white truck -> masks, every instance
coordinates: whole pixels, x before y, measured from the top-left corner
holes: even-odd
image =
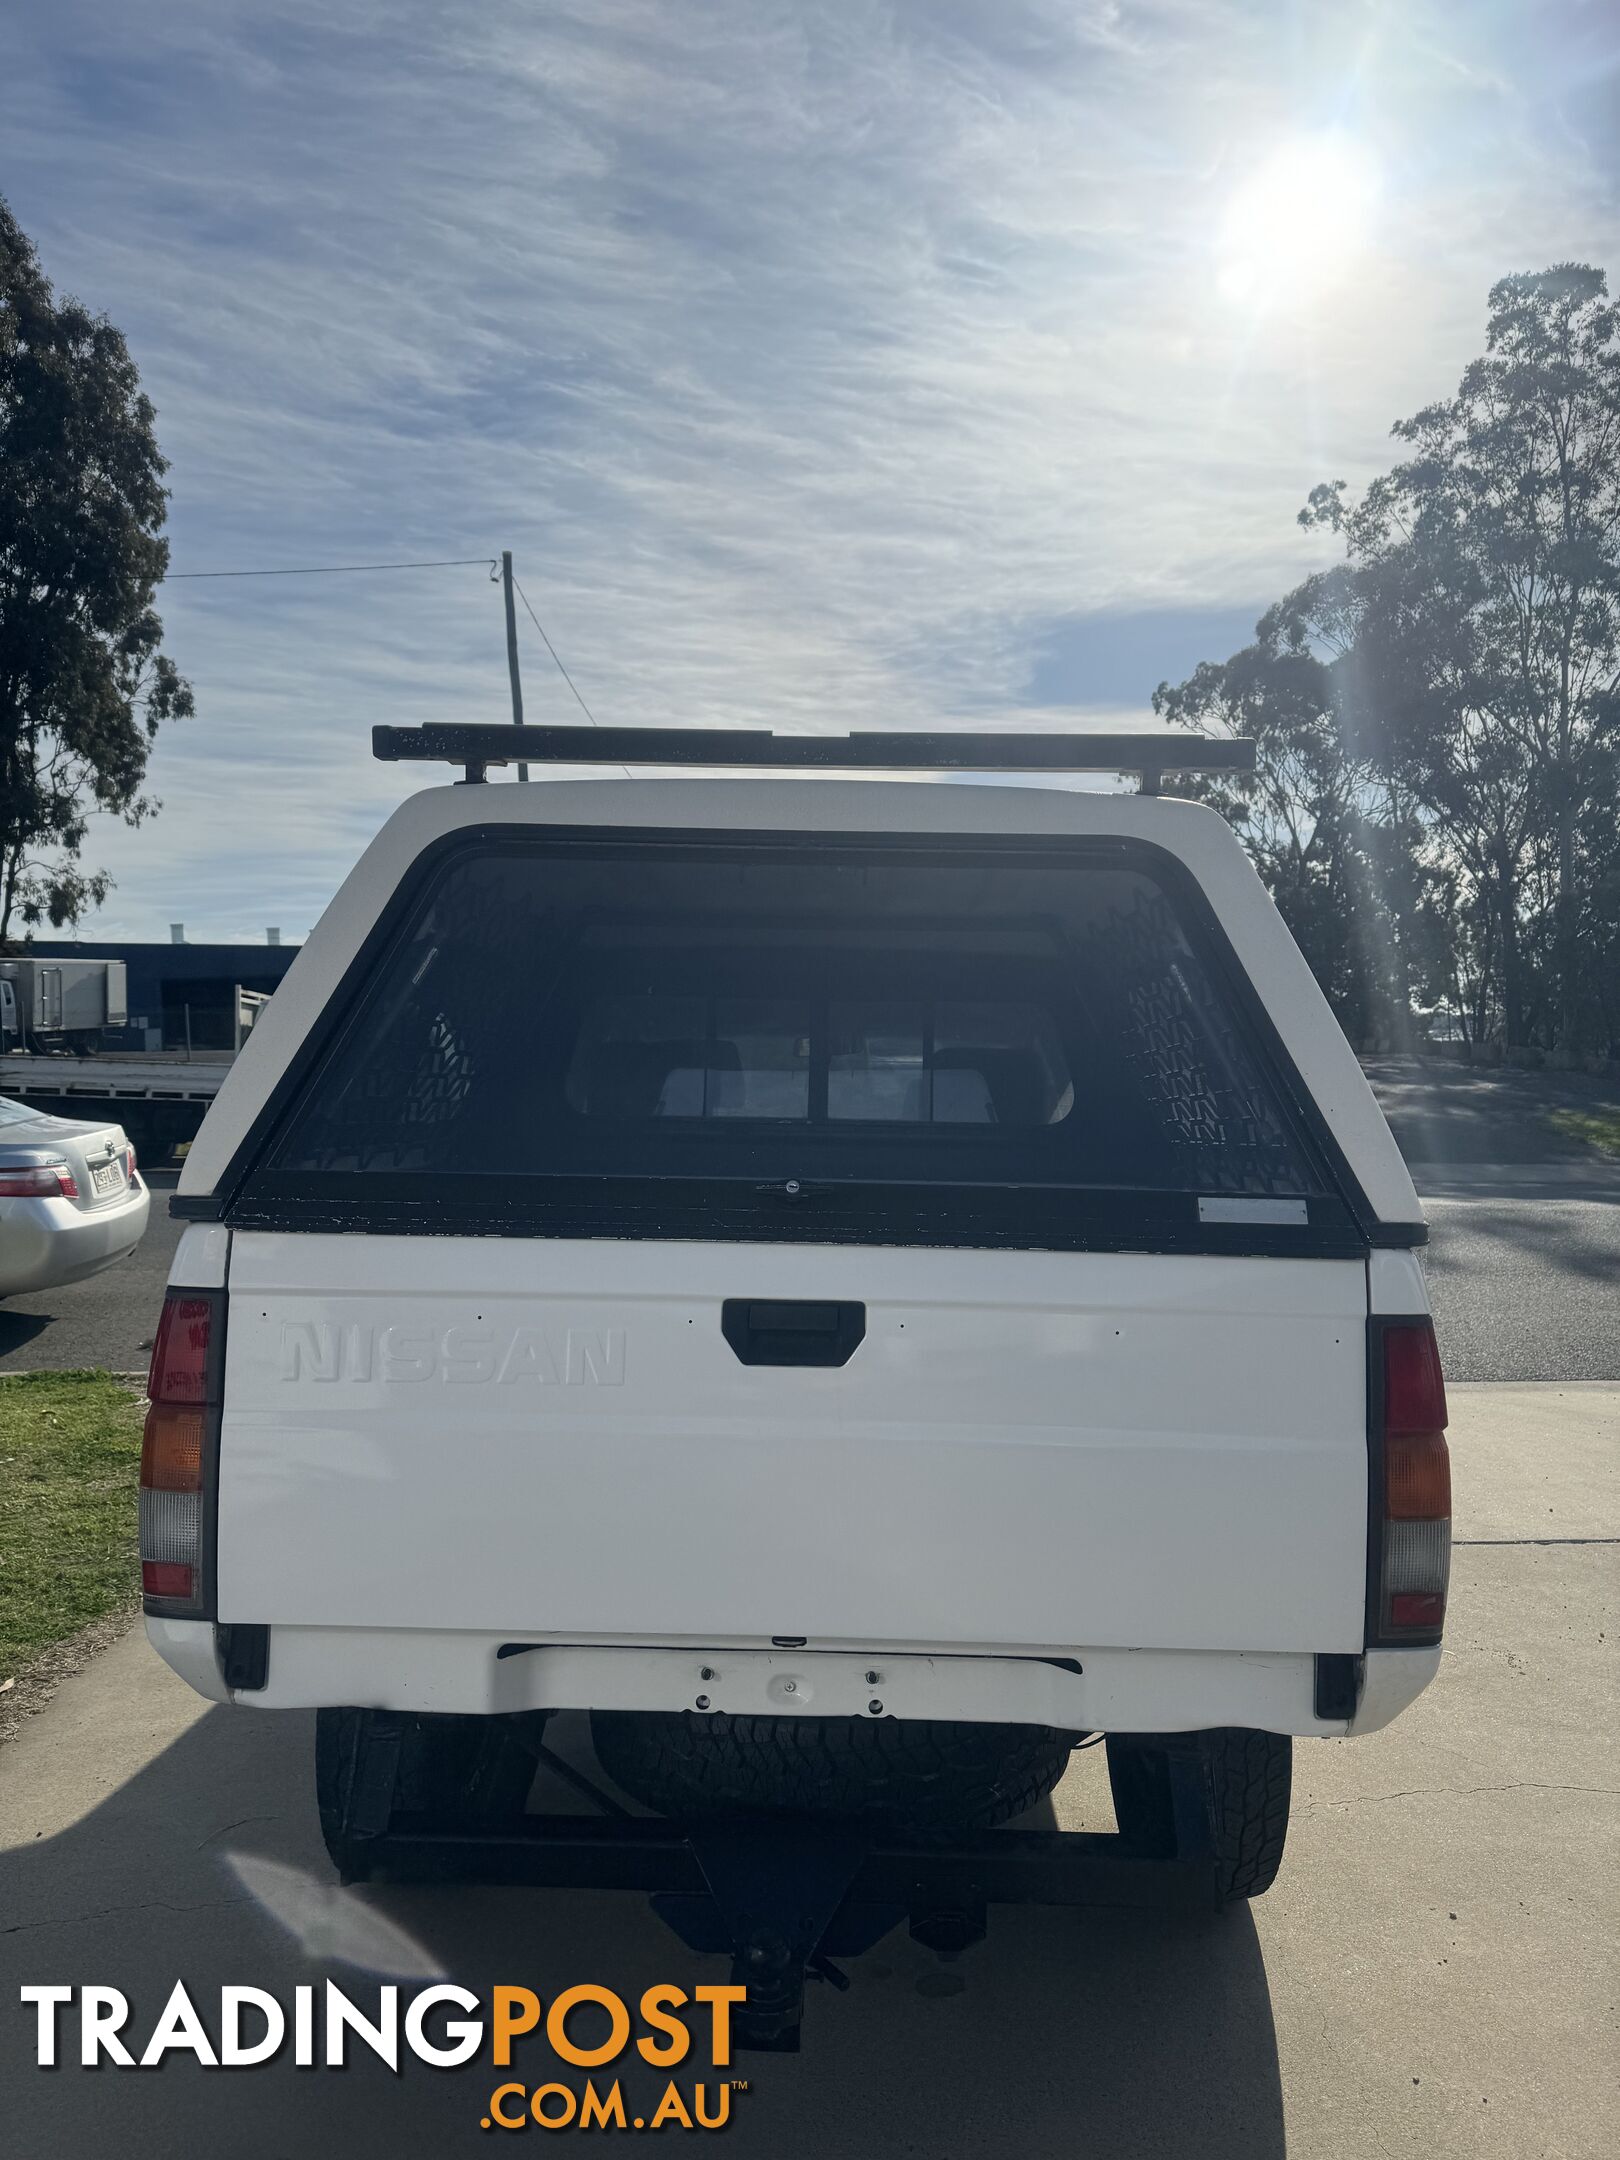
[[[127,1021],[126,966],[121,960],[101,958],[63,959],[24,956],[0,959],[0,1051],[89,1051],[99,1046],[103,1029],[123,1027]]]
[[[735,1951],[758,2044],[793,2045],[803,1972],[907,1913],[924,1941],[971,1940],[986,1897],[1084,1897],[1157,1861],[1218,1901],[1264,1891],[1283,1852],[1292,1738],[1374,1732],[1410,1704],[1437,1671],[1450,1546],[1444,1391],[1417,1250],[1426,1235],[1410,1177],[1353,1055],[1236,838],[1212,809],[1147,795],[826,775],[806,765],[1165,768],[1237,763],[1243,747],[1188,738],[812,738],[470,727],[379,731],[381,754],[488,763],[520,758],[762,766],[752,777],[595,778],[428,789],[397,810],[346,881],[229,1075],[189,1154],[174,1205],[186,1218],[155,1350],[141,1502],[147,1626],[158,1651],[203,1694],[254,1708],[316,1707],[321,1822],[345,1875],[432,1872],[475,1849],[502,1878],[691,1890],[690,1941]],[[524,1812],[547,1714],[588,1710],[611,1812],[587,1833]],[[1105,1734],[1119,1843],[1004,1826],[1052,1788],[1078,1740]],[[761,1923],[761,1881],[781,1883],[782,1915]]]

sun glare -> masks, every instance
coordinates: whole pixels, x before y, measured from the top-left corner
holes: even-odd
[[[1235,191],[1222,221],[1217,244],[1219,287],[1230,300],[1266,308],[1308,302],[1348,274],[1368,236],[1378,183],[1370,158],[1350,139],[1337,133],[1303,136],[1278,147]]]

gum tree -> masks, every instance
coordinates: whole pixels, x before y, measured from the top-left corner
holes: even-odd
[[[1486,354],[1467,368],[1456,396],[1396,425],[1395,434],[1413,453],[1349,509],[1341,485],[1317,490],[1302,518],[1340,531],[1362,609],[1352,661],[1341,672],[1346,732],[1408,786],[1452,840],[1493,901],[1500,949],[1507,1039],[1523,1040],[1529,997],[1524,954],[1526,880],[1543,835],[1554,858],[1552,956],[1559,1040],[1577,1048],[1583,1029],[1580,952],[1582,810],[1604,782],[1620,711],[1620,320],[1600,270],[1573,264],[1504,279],[1490,293]]]
[[[161,723],[193,712],[192,692],[161,648],[162,626],[151,602],[167,566],[165,464],[156,444],[153,413],[122,335],[105,319],[54,293],[30,243],[0,199],[0,944],[22,927],[71,925],[104,896],[110,880],[81,861],[90,815],[98,809],[137,824],[157,807],[142,791],[151,744]]]
[[[1402,859],[1450,878],[1449,918],[1469,945],[1481,1017],[1494,1001],[1510,1046],[1541,1037],[1572,1054],[1603,1045],[1612,1033],[1614,1000],[1594,978],[1593,953],[1613,950],[1618,840],[1599,805],[1612,800],[1620,722],[1620,318],[1600,269],[1570,263],[1501,280],[1490,292],[1485,353],[1465,371],[1456,394],[1397,424],[1392,433],[1408,454],[1353,501],[1342,481],[1314,489],[1300,523],[1336,532],[1346,550],[1339,566],[1304,581],[1261,624],[1267,683],[1278,684],[1283,663],[1320,667],[1312,773],[1337,775],[1363,821],[1383,832],[1381,881],[1391,923],[1364,931],[1427,946],[1409,916],[1423,885],[1397,876]],[[1262,746],[1257,800],[1298,797],[1297,732]],[[1200,722],[1198,676],[1158,697],[1166,716]],[[1460,977],[1465,956],[1453,949],[1450,972]]]

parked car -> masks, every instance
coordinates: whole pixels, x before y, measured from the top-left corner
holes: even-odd
[[[265,1708],[316,1708],[320,1818],[339,1869],[363,1876],[394,1834],[502,1829],[524,1809],[538,1718],[589,1710],[599,1759],[623,1792],[680,1824],[817,1817],[875,1836],[974,1837],[1014,1817],[1054,1786],[1081,1736],[1102,1735],[1126,1851],[1167,1852],[1196,1827],[1217,1899],[1263,1893],[1283,1856],[1293,1739],[1375,1732],[1408,1706],[1437,1672],[1450,1547],[1444,1391],[1417,1250],[1427,1234],[1410,1177],[1354,1056],[1237,839],[1215,811],[1186,801],[1013,786],[947,786],[776,773],[433,788],[391,817],[312,934],[212,1106],[179,1180],[182,1233],[154,1357],[141,1519],[148,1631],[160,1652],[203,1694]],[[826,1858],[739,1859],[659,1880],[652,1825],[605,1820],[544,1874],[530,1834],[521,1879],[581,1880],[621,1834],[642,1887],[736,1893],[745,1980],[821,1953]],[[962,1940],[997,1862],[976,1846],[934,1940]],[[643,758],[648,731],[581,731],[569,755]],[[882,1882],[937,1899],[946,1862],[900,1859]],[[486,729],[420,731],[482,779]],[[709,761],[740,762],[754,738],[716,737]],[[762,1927],[761,1899],[804,1899]]]
[[[150,1196],[138,1172],[134,1149],[121,1125],[73,1120],[47,1114],[25,1103],[0,1096],[0,1297],[47,1290],[86,1279],[124,1258],[139,1242],[147,1225]]]

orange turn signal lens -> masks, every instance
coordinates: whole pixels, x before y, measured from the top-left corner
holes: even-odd
[[[197,1492],[202,1488],[207,1413],[201,1408],[154,1404],[148,1409],[143,1438],[140,1485],[148,1491]]]
[[[1448,1449],[1444,1434],[1438,1431],[1393,1433],[1386,1438],[1384,1449],[1385,1519],[1395,1521],[1436,1521],[1450,1518],[1451,1492]]]

